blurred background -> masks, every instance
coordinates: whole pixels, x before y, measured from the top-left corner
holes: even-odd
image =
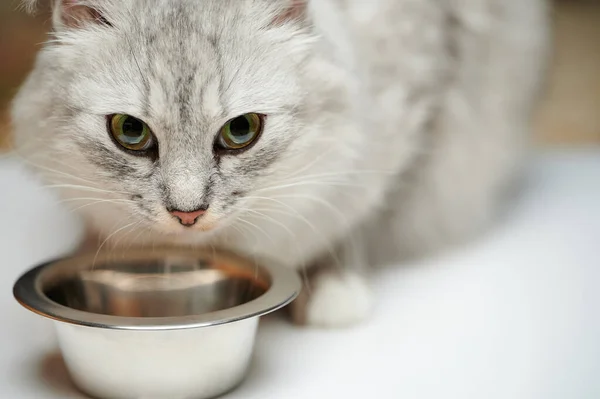
[[[555,0],[553,18],[555,38],[555,49],[553,57],[553,63],[545,96],[533,123],[536,135],[536,141],[542,145],[558,146],[563,145],[600,145],[600,0]],[[8,148],[10,144],[10,127],[7,108],[18,87],[31,67],[36,53],[46,38],[49,23],[47,14],[34,17],[28,16],[18,8],[19,0],[0,0],[0,150]]]

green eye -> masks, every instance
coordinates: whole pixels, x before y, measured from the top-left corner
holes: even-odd
[[[111,117],[110,122],[110,131],[115,140],[126,149],[134,151],[144,151],[150,149],[154,143],[153,136],[151,131],[147,124],[140,120],[131,116],[123,114],[118,114]]]
[[[221,128],[218,144],[221,148],[228,150],[239,150],[247,147],[253,143],[261,134],[263,127],[263,116],[255,113],[249,113],[236,118],[230,121]]]

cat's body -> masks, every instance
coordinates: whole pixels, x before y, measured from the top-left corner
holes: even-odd
[[[308,12],[303,0],[93,0],[94,14],[79,4],[78,24],[65,17],[70,11],[58,4],[54,14],[59,38],[42,52],[35,69],[16,100],[13,115],[20,150],[53,184],[70,185],[60,188],[67,198],[97,198],[75,202],[93,226],[113,243],[151,245],[158,243],[223,246],[299,268],[320,264],[320,272],[313,275],[312,295],[298,320],[319,325],[339,325],[359,320],[369,311],[367,286],[353,273],[374,264],[434,250],[474,234],[491,220],[504,191],[512,180],[527,146],[530,116],[544,68],[547,41],[546,8],[544,0],[308,0]],[[118,149],[106,130],[106,116],[117,113],[133,115],[149,124],[159,142],[155,158],[136,156]],[[227,120],[250,111],[266,115],[265,131],[253,147],[240,154],[214,155],[214,136]],[[200,202],[211,205],[198,225],[188,229],[178,224],[165,208],[195,209]]]

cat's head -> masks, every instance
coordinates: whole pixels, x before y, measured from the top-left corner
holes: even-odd
[[[285,198],[276,199],[287,186],[305,193],[323,189],[324,184],[296,184],[304,175],[335,170],[325,153],[333,149],[340,155],[334,161],[355,156],[344,144],[352,140],[328,134],[329,124],[337,124],[335,131],[344,131],[348,111],[347,75],[330,59],[325,59],[316,33],[312,29],[305,0],[61,0],[54,5],[54,34],[39,56],[37,66],[17,98],[13,114],[22,154],[27,154],[52,183],[61,189],[73,207],[79,208],[108,233],[126,225],[143,227],[165,234],[199,235],[231,222],[239,212],[263,212],[265,207],[286,209]]]

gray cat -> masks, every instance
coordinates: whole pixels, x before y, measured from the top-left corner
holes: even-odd
[[[36,66],[16,98],[12,113],[19,152],[66,201],[74,205],[102,238],[102,246],[170,244],[225,247],[253,256],[270,258],[291,268],[308,268],[307,294],[294,306],[294,319],[300,323],[329,327],[349,325],[368,317],[372,299],[363,276],[364,268],[430,252],[461,241],[482,230],[493,219],[524,158],[529,138],[529,121],[544,71],[548,43],[547,5],[541,0],[60,0],[54,2],[54,33],[39,55]]]

